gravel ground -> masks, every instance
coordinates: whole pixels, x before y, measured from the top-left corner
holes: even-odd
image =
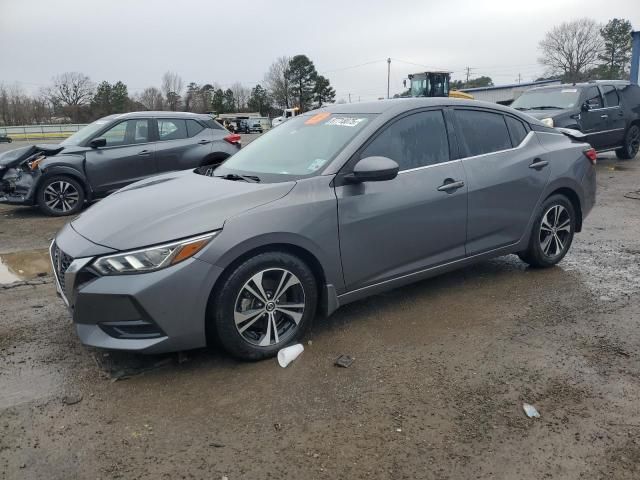
[[[640,479],[640,328],[640,201],[623,196],[640,188],[640,158],[623,163],[608,155],[598,162],[599,201],[562,265],[548,270],[530,270],[514,256],[503,257],[349,305],[315,326],[306,339],[305,353],[285,370],[273,360],[241,364],[211,349],[154,357],[100,351],[81,346],[48,277],[0,290],[0,479],[80,478],[193,479],[333,479],[338,478],[425,479]],[[64,220],[43,218],[33,209],[0,207],[0,253],[43,248]],[[351,368],[336,368],[332,362],[342,353],[356,358]],[[522,411],[523,401],[537,406],[542,418],[528,419]]]

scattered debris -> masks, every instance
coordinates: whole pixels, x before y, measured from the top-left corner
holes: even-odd
[[[346,368],[350,367],[353,364],[354,360],[351,356],[343,354],[342,354],[335,360],[334,365],[335,365],[339,367]]]
[[[73,405],[78,403],[82,401],[83,397],[81,394],[67,394],[69,395],[65,395],[62,399],[62,403],[65,405]]]
[[[282,430],[282,424],[280,423],[274,423],[273,425],[275,430],[278,431]]]
[[[225,447],[225,444],[214,442],[210,442],[209,445],[210,447],[217,448],[221,448]]]
[[[185,352],[178,352],[178,364],[182,364],[190,360],[190,359]]]
[[[623,196],[626,198],[638,200],[640,200],[640,190],[638,191],[634,191],[624,194]]]
[[[540,416],[539,412],[537,410],[534,406],[527,403],[523,403],[523,408],[526,414],[529,418],[539,418]]]
[[[303,352],[304,348],[302,344],[297,344],[281,349],[278,353],[277,358],[278,362],[281,367],[285,368]]]

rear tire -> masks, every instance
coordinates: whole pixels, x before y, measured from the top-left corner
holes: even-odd
[[[518,254],[521,260],[536,268],[547,268],[555,265],[563,259],[572,244],[576,223],[576,215],[572,203],[563,195],[553,195],[544,201],[540,207],[533,226],[527,250]]]
[[[53,176],[44,180],[37,193],[37,203],[41,211],[48,216],[64,216],[73,215],[79,212],[83,207],[85,199],[84,187],[78,181],[71,177],[67,176]]]
[[[619,159],[627,160],[632,159],[636,156],[640,148],[640,126],[636,125],[631,125],[625,134],[624,143],[623,147],[620,148],[615,151],[616,155]]]
[[[218,342],[230,354],[239,359],[253,361],[275,356],[280,349],[298,341],[311,325],[315,316],[318,298],[318,287],[312,271],[301,259],[288,253],[273,251],[259,254],[246,260],[235,268],[229,275],[223,278],[221,288],[214,294],[210,321],[215,330]]]

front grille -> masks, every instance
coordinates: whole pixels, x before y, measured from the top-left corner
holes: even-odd
[[[61,250],[55,243],[53,249],[52,257],[52,261],[54,269],[54,273],[62,291],[66,296],[65,283],[65,274],[70,265],[73,261],[73,258],[68,255]]]

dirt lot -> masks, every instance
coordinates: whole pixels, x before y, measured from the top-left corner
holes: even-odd
[[[273,360],[256,363],[238,363],[217,352],[204,350],[153,358],[99,351],[80,346],[63,304],[56,298],[50,277],[38,277],[32,284],[0,289],[0,478],[241,479],[323,478],[442,479],[640,479],[640,244],[640,201],[623,196],[640,188],[640,160],[619,162],[609,155],[599,160],[599,201],[561,266],[544,271],[527,269],[516,257],[501,258],[347,306],[313,328],[301,358],[284,370]],[[0,207],[0,253],[44,248],[63,220],[43,218],[33,210]],[[342,352],[356,358],[350,369],[335,368],[333,361]],[[534,403],[542,417],[530,420],[523,413],[522,402]]]

